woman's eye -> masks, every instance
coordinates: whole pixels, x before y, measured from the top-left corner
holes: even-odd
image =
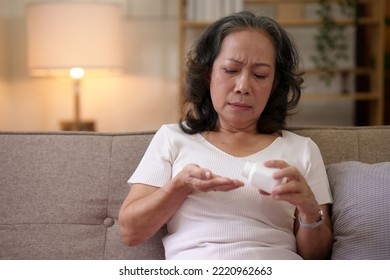
[[[260,79],[264,79],[267,77],[264,75],[258,74],[254,74],[255,77]]]
[[[223,69],[225,73],[232,74],[237,72],[237,70],[233,69],[225,68]]]

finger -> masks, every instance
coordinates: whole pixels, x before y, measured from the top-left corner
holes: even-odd
[[[208,191],[227,191],[235,189],[244,186],[244,183],[241,181],[233,179],[222,177],[216,177],[211,180],[208,181],[202,188],[203,190]]]
[[[221,191],[227,191],[232,190],[241,187],[245,186],[243,182],[239,180],[231,179],[231,182],[228,184],[220,185],[216,187],[216,190]]]
[[[221,185],[228,184],[229,182],[229,180],[219,178],[214,176],[214,177],[206,179],[203,175],[200,177],[192,177],[191,179],[191,183],[193,186],[195,188],[199,190],[206,191],[212,190],[218,186]]]
[[[259,190],[259,192],[261,195],[265,195],[270,196],[271,194],[262,190]]]
[[[211,171],[207,170],[208,169],[204,169],[202,170],[202,174],[201,178],[205,180],[209,180],[212,178],[212,174]]]
[[[202,168],[198,165],[194,164],[190,164],[186,166],[187,171],[189,172],[189,176],[191,177],[198,178],[201,180],[208,180],[212,178],[213,176],[212,172],[210,170],[203,168]]]
[[[206,183],[208,187],[216,189],[216,188],[220,188],[224,186],[234,186],[236,185],[234,181],[235,180],[233,180],[229,178],[216,176],[211,179],[207,181],[206,182]]]
[[[295,180],[299,180],[301,177],[299,170],[292,166],[288,166],[286,167],[281,169],[273,173],[273,177],[275,180],[279,180],[285,178],[287,178],[287,181]]]
[[[243,186],[231,185],[223,185],[216,187],[210,190],[217,191],[225,192],[230,191],[241,187]]]
[[[294,193],[298,193],[302,191],[303,189],[297,181],[290,181],[285,183],[274,187],[272,190],[272,194],[275,195],[287,194]]]

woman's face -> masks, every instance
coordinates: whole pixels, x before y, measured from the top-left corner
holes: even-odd
[[[212,103],[218,115],[218,128],[223,128],[233,130],[256,130],[257,122],[268,101],[273,85],[275,73],[275,51],[272,42],[266,34],[260,31],[252,30],[244,30],[229,34],[222,43],[220,52],[214,62],[211,73],[210,88]]]

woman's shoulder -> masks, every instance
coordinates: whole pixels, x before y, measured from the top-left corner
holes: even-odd
[[[185,134],[181,129],[179,124],[175,123],[172,123],[168,124],[164,124],[159,128],[157,132],[159,133],[176,134],[181,134],[179,135]]]
[[[289,130],[283,130],[282,132],[283,138],[286,142],[297,147],[300,146],[304,148],[314,149],[318,149],[318,147],[316,143],[309,137],[300,135],[296,133]]]
[[[282,130],[283,139],[284,138],[285,138],[292,141],[302,141],[306,142],[306,141],[310,140],[310,138],[305,136],[300,135],[289,130]]]
[[[167,138],[172,140],[170,141],[182,141],[180,140],[186,141],[192,139],[197,139],[197,134],[191,135],[184,132],[181,128],[180,124],[176,123],[172,123],[168,124],[163,124],[160,128],[156,133],[159,137],[162,137]]]
[[[167,147],[172,151],[176,151],[181,148],[187,146],[191,147],[195,144],[199,142],[199,134],[190,135],[186,133],[181,129],[180,125],[175,123],[165,124],[160,127],[160,129],[156,133],[155,138],[154,136],[154,141],[157,145]]]

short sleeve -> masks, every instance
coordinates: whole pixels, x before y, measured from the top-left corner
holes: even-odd
[[[328,177],[327,178],[326,168],[323,161],[322,156],[318,147],[314,142],[314,141],[309,138],[308,139],[306,152],[305,159],[308,164],[307,169],[304,175],[307,182],[311,188],[315,196],[318,203],[323,204],[332,203],[333,199],[331,194]]]
[[[172,174],[172,164],[173,160],[172,151],[172,147],[169,140],[169,131],[166,126],[162,126],[155,134],[144,155],[135,171],[132,175],[128,181],[129,184],[140,183],[157,187],[161,187],[171,180]]]

